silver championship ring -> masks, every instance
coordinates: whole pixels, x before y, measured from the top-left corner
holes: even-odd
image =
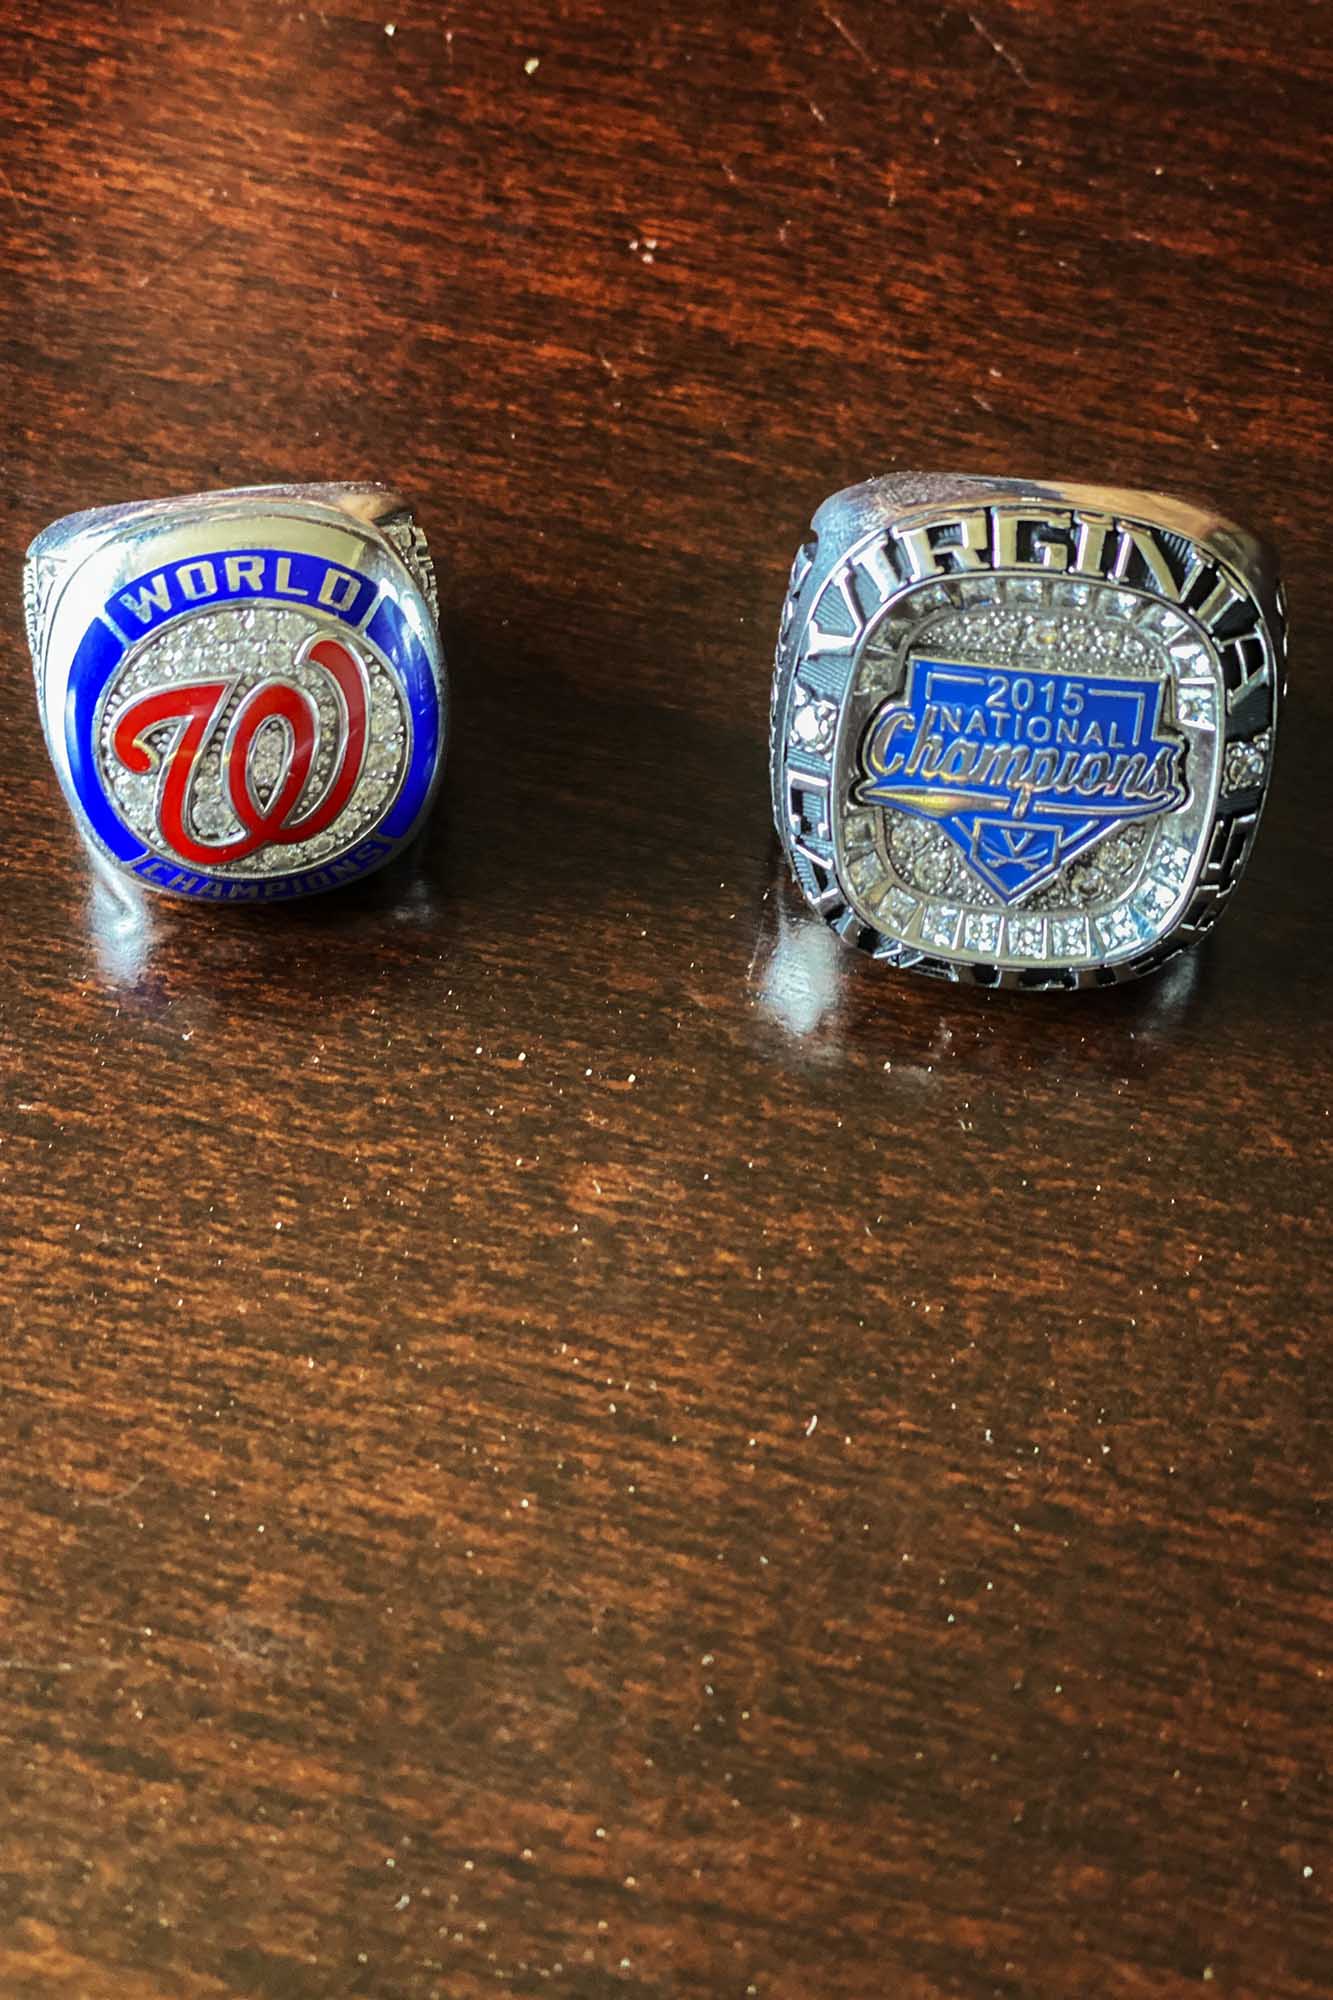
[[[378,869],[411,840],[429,810],[440,773],[446,730],[446,675],[438,631],[434,576],[424,537],[402,497],[375,485],[261,487],[97,509],[58,520],[31,544],[25,570],[25,605],[42,721],[51,756],[75,819],[98,855],[135,880],[175,896],[226,903],[283,899],[338,887]]]
[[[773,692],[771,764],[775,820],[805,898],[844,939],[887,964],[983,986],[1071,989],[1136,978],[1196,941],[1213,925],[1245,866],[1269,781],[1284,668],[1284,605],[1274,554],[1254,536],[1198,507],[1160,495],[1101,487],[908,473],[874,480],[828,499],[796,561],[782,622]]]

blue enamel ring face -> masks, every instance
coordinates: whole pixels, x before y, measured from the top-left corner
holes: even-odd
[[[1270,767],[1281,679],[1281,614],[1275,576],[1266,590],[1238,567],[1239,531],[1197,538],[1123,506],[1138,496],[1044,489],[1032,497],[1001,481],[960,505],[954,480],[947,505],[891,510],[866,534],[883,481],[828,504],[793,576],[775,686],[774,795],[779,829],[806,897],[844,937],[883,961],[974,983],[1058,987],[1106,984],[1150,969],[1209,928],[1235,883],[1253,837]]]
[[[52,753],[77,817],[104,857],[152,888],[191,899],[229,902],[280,900],[338,887],[378,869],[414,835],[428,808],[440,769],[445,723],[443,666],[428,592],[385,539],[366,527],[290,516],[255,522],[224,508],[215,520],[199,510],[187,524],[169,519],[161,537],[136,522],[130,550],[105,540],[61,576],[58,545],[48,578],[50,617],[39,620],[39,689]]]

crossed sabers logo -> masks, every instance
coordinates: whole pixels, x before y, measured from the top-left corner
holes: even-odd
[[[310,693],[290,679],[271,679],[256,685],[238,705],[221,748],[222,791],[243,832],[220,842],[203,841],[190,831],[193,796],[201,758],[212,740],[235,683],[228,679],[206,679],[150,691],[129,703],[114,725],[111,742],[114,754],[129,771],[141,775],[158,769],[157,817],[164,840],[182,859],[197,866],[216,866],[246,858],[268,845],[295,845],[329,828],[346,806],[362,773],[367,745],[370,688],[365,662],[350,646],[334,638],[319,638],[303,643],[294,664],[312,663],[328,675],[335,688],[343,725],[325,790],[297,819],[292,817],[305,791],[318,750],[321,730],[318,706]],[[285,740],[278,775],[262,797],[254,777],[253,752],[262,731],[277,723]],[[147,739],[165,724],[175,724],[175,735],[164,750],[156,749]]]

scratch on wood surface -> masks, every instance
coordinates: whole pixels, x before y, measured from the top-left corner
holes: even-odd
[[[839,16],[821,0],[816,0],[817,10],[847,45],[874,74],[880,74],[880,66],[862,41],[850,30]]]
[[[1021,62],[989,29],[978,15],[968,12],[966,17],[975,31],[1023,82],[1030,85],[1031,79]]]
[[[146,1470],[122,1490],[108,1495],[102,1498],[84,1499],[81,1503],[85,1509],[106,1509],[123,1502],[139,1489],[148,1477]]]
[[[160,279],[167,273],[175,270],[189,259],[195,258],[206,248],[217,239],[222,232],[220,228],[211,228],[192,243],[188,243],[174,254],[155,264],[141,277],[135,281],[135,289],[144,289],[149,283]]]
[[[65,1675],[83,1668],[122,1668],[128,1663],[120,1658],[94,1656],[55,1661],[30,1660],[18,1657],[0,1658],[0,1672],[30,1673],[37,1675],[54,1674]]]
[[[25,206],[30,205],[30,198],[25,194],[20,193],[13,185],[7,173],[0,167],[0,192],[20,210]]]

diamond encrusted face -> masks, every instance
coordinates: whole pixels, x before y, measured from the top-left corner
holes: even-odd
[[[852,905],[865,920],[903,939],[979,962],[1112,962],[1158,938],[1181,904],[1218,784],[1218,705],[1224,697],[1217,654],[1185,618],[1150,597],[1114,585],[1041,578],[959,576],[907,589],[867,632],[842,716],[835,782],[838,846]]]
[[[195,613],[168,625],[128,651],[103,695],[95,731],[102,771],[119,815],[150,849],[170,862],[208,869],[224,877],[280,875],[336,860],[377,828],[400,789],[410,749],[411,721],[397,680],[363,635],[352,641],[337,622],[305,608],[261,603]],[[188,753],[189,723],[200,688],[216,690],[190,761],[188,778],[174,807],[165,794],[173,761]],[[240,733],[270,689],[295,699],[269,699],[252,729]],[[285,789],[290,797],[283,813],[274,810]]]
[[[1241,873],[1268,781],[1281,671],[1281,605],[1270,569],[1263,604],[1236,563],[1242,549],[1267,562],[1258,544],[1200,512],[1169,501],[1172,527],[1121,508],[1149,496],[904,474],[835,496],[815,518],[816,537],[797,556],[780,638],[773,707],[773,785],[779,830],[806,898],[846,940],[891,963],[990,985],[1100,985],[1147,970],[1209,928]]]

